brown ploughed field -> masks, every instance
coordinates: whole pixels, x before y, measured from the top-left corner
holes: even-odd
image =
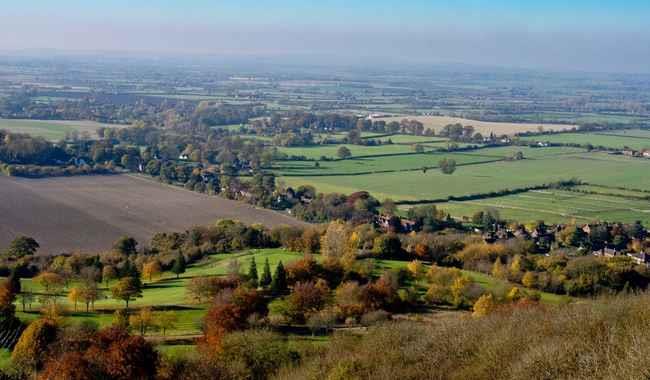
[[[227,200],[216,196],[209,196],[162,184],[147,179],[123,175],[110,176],[92,176],[38,179],[28,179],[0,177],[0,251],[4,250],[13,238],[19,235],[31,236],[40,243],[40,254],[54,254],[73,251],[86,252],[95,252],[109,249],[114,241],[121,236],[127,235],[132,236],[142,244],[147,244],[154,233],[159,232],[182,231],[195,225],[208,225],[219,219],[233,219],[248,223],[259,223],[269,226],[284,224],[295,225],[303,223],[291,217],[269,210],[255,208],[245,203]]]

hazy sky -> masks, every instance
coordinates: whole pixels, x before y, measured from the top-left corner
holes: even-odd
[[[266,57],[328,63],[453,63],[612,72],[650,72],[650,0],[447,0],[319,0],[56,0],[0,0],[0,50],[49,49],[76,51],[101,51]]]

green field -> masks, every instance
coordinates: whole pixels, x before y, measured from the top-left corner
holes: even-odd
[[[91,138],[97,138],[96,131],[101,127],[115,128],[124,127],[121,125],[97,123],[98,122],[86,121],[30,120],[20,119],[0,119],[0,129],[8,130],[15,133],[23,133],[41,137],[53,141],[58,141],[64,138],[66,134],[75,131],[81,133],[88,132]]]
[[[603,147],[617,149],[629,148],[639,150],[650,149],[650,131],[644,130],[619,130],[600,133],[565,133],[548,135],[530,136],[521,137],[522,140],[527,141],[583,145],[590,144],[596,147]]]
[[[280,261],[287,263],[299,259],[303,255],[281,249],[261,249],[247,251],[235,254],[220,254],[211,256],[200,262],[189,266],[186,272],[178,280],[172,273],[165,273],[159,278],[150,283],[146,281],[142,296],[129,303],[129,308],[151,307],[155,309],[172,308],[178,316],[177,326],[166,335],[191,335],[200,333],[201,321],[206,311],[206,306],[193,304],[187,297],[185,286],[192,277],[211,275],[223,275],[227,273],[230,260],[238,260],[241,265],[241,272],[246,273],[250,260],[253,256],[260,268],[267,257],[272,268]],[[93,320],[100,326],[107,326],[111,324],[114,310],[124,307],[124,302],[111,299],[109,289],[104,289],[104,299],[98,300],[95,304],[96,310],[85,314],[83,305],[78,305],[78,311],[70,313],[66,318],[71,322],[79,322],[83,320]],[[22,313],[22,306],[17,302],[18,316],[24,320],[32,320],[38,318],[40,305],[37,301],[32,304],[32,309]],[[22,288],[30,290],[37,293],[43,290],[39,286],[33,283],[31,279],[22,279]],[[74,305],[62,296],[57,302],[69,310],[74,310]]]
[[[408,145],[403,145],[389,144],[377,146],[366,146],[343,144],[333,144],[331,145],[321,145],[305,147],[279,147],[277,148],[279,152],[285,153],[290,156],[303,156],[309,159],[320,159],[321,157],[338,158],[337,153],[338,149],[342,146],[346,146],[351,152],[353,157],[358,156],[367,156],[391,154],[409,153],[413,153],[414,149]]]
[[[499,211],[501,217],[522,222],[529,222],[540,220],[550,223],[561,223],[573,218],[579,223],[584,223],[600,221],[614,221],[632,223],[639,220],[646,224],[650,224],[650,202],[643,200],[637,200],[616,196],[592,194],[584,194],[572,191],[545,190],[541,191],[532,191],[520,194],[470,201],[441,203],[436,205],[456,218],[471,217],[474,213],[487,209],[494,209]]]
[[[393,156],[380,156],[332,161],[322,161],[317,168],[314,162],[308,161],[285,161],[277,162],[275,170],[278,175],[287,176],[332,176],[374,172],[400,171],[419,170],[425,167],[430,168],[438,167],[440,160],[446,159],[453,159],[460,165],[497,161],[503,158],[497,157],[460,153],[426,153],[424,154],[408,154]]]
[[[327,176],[281,177],[288,186],[297,186],[305,184],[313,185],[321,192],[337,192],[347,194],[357,191],[366,190],[379,199],[391,198],[395,200],[407,200],[411,201],[440,199],[455,196],[478,194],[507,189],[535,186],[572,178],[577,178],[592,184],[646,190],[650,190],[650,178],[647,174],[650,162],[641,159],[610,155],[603,153],[578,153],[560,148],[537,148],[524,151],[524,155],[531,158],[519,161],[504,161],[464,166],[459,166],[454,174],[446,175],[437,170],[384,173],[347,176]],[[474,154],[485,156],[499,156],[499,152],[512,148],[497,148],[493,151],[489,149],[476,150]]]

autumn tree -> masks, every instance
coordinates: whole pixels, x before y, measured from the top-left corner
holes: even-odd
[[[80,300],[85,304],[86,308],[86,312],[90,312],[89,311],[90,304],[91,306],[92,304],[94,309],[94,304],[97,299],[99,299],[101,292],[98,287],[96,282],[92,281],[87,281],[83,283],[80,289]]]
[[[52,302],[52,303],[56,304],[57,297],[63,289],[65,282],[64,278],[59,275],[59,274],[51,272],[43,272],[33,279],[34,281],[43,288],[44,298],[43,298],[46,303]]]
[[[111,265],[105,265],[102,269],[102,280],[103,280],[106,287],[108,287],[109,282],[117,278],[117,272],[115,268]]]
[[[162,332],[163,336],[165,336],[167,331],[174,328],[178,321],[178,315],[173,311],[167,311],[161,312],[156,314],[154,318],[155,324]]]
[[[74,310],[76,313],[77,309],[77,305],[78,303],[81,299],[81,291],[79,288],[75,287],[68,292],[68,300],[74,304]]]
[[[138,278],[130,277],[126,277],[121,279],[118,283],[111,288],[112,295],[114,299],[124,301],[127,309],[130,301],[138,297],[142,296],[141,284]]]
[[[321,238],[321,253],[326,260],[338,261],[346,252],[348,240],[348,229],[345,223],[339,220],[329,223],[325,233]]]
[[[337,152],[337,156],[341,159],[346,159],[352,156],[352,151],[351,153],[350,149],[345,146],[342,146],[338,148]]]
[[[54,322],[48,319],[37,319],[31,323],[23,332],[14,348],[12,355],[12,361],[19,367],[28,371],[39,370],[42,366],[47,354],[48,346],[56,339],[58,329]]]
[[[152,282],[153,278],[157,277],[161,274],[162,270],[161,266],[158,260],[153,260],[144,264],[142,269],[142,273],[143,277],[148,279],[149,282]]]
[[[496,305],[493,295],[490,293],[488,293],[483,295],[474,303],[472,316],[476,317],[480,317],[485,316],[491,313],[495,309]]]
[[[506,269],[503,264],[502,264],[500,259],[496,259],[492,267],[491,274],[495,277],[503,280],[507,279],[507,273]]]
[[[293,322],[300,323],[304,323],[307,315],[321,310],[326,305],[329,292],[329,288],[323,280],[319,280],[316,282],[300,282],[296,283],[287,299],[288,306],[287,311],[287,315]]]
[[[141,308],[138,312],[129,316],[129,324],[138,330],[141,336],[146,335],[147,329],[153,326],[154,320],[151,308],[145,307],[146,308]]]
[[[527,271],[522,278],[522,283],[525,287],[529,288],[533,288],[535,287],[537,282],[536,279],[535,273],[530,271]]]

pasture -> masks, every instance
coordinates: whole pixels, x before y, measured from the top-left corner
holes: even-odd
[[[646,200],[631,199],[618,196],[591,194],[586,194],[570,191],[548,190],[541,190],[506,196],[490,198],[471,201],[451,202],[436,204],[437,207],[446,211],[456,218],[471,217],[474,213],[487,209],[496,209],[503,218],[522,222],[532,222],[540,220],[550,223],[561,223],[573,219],[580,223],[586,223],[603,221],[632,223],[639,220],[646,224],[650,224],[650,202]]]
[[[565,133],[545,135],[529,136],[521,136],[522,141],[543,142],[561,144],[576,144],[583,145],[590,144],[597,148],[602,147],[613,149],[620,149],[629,148],[639,150],[650,149],[650,131],[640,130],[624,130],[620,131],[611,131],[600,133]]]
[[[650,190],[650,178],[646,174],[650,163],[645,160],[601,153],[589,153],[571,148],[565,151],[561,148],[533,148],[508,147],[504,148],[483,149],[465,153],[486,156],[501,157],[521,149],[527,159],[519,161],[498,161],[458,167],[453,175],[446,175],[437,170],[397,172],[342,176],[286,176],[282,178],[287,185],[294,186],[305,184],[314,185],[320,192],[338,192],[347,194],[357,191],[366,190],[380,199],[387,199],[412,201],[442,199],[451,196],[460,196],[541,185],[574,178],[593,184],[645,190]]]
[[[475,130],[485,136],[493,133],[496,135],[513,135],[517,133],[538,131],[541,126],[545,130],[561,131],[559,130],[567,130],[577,127],[574,125],[539,123],[518,123],[496,122],[485,122],[455,117],[441,116],[400,116],[396,117],[382,118],[378,120],[386,121],[386,123],[393,121],[399,122],[404,119],[412,120],[416,120],[422,123],[426,129],[433,129],[437,135],[446,125],[459,123],[465,126],[473,126]]]
[[[210,224],[219,219],[237,219],[247,223],[263,223],[270,226],[281,224],[302,224],[298,220],[282,214],[214,196],[210,196],[159,183],[153,180],[130,176],[89,176],[64,178],[30,179],[0,177],[0,250],[19,234],[34,237],[41,244],[41,253],[54,254],[66,251],[98,251],[108,249],[118,237],[129,234],[144,244],[155,232],[180,231],[196,225]]]
[[[114,124],[107,124],[90,121],[72,121],[50,120],[34,120],[12,119],[0,119],[0,128],[15,133],[22,133],[45,138],[51,141],[58,141],[64,139],[67,133],[76,131],[80,133],[88,133],[91,138],[97,138],[97,130],[102,127],[111,128],[120,128],[125,126]]]

